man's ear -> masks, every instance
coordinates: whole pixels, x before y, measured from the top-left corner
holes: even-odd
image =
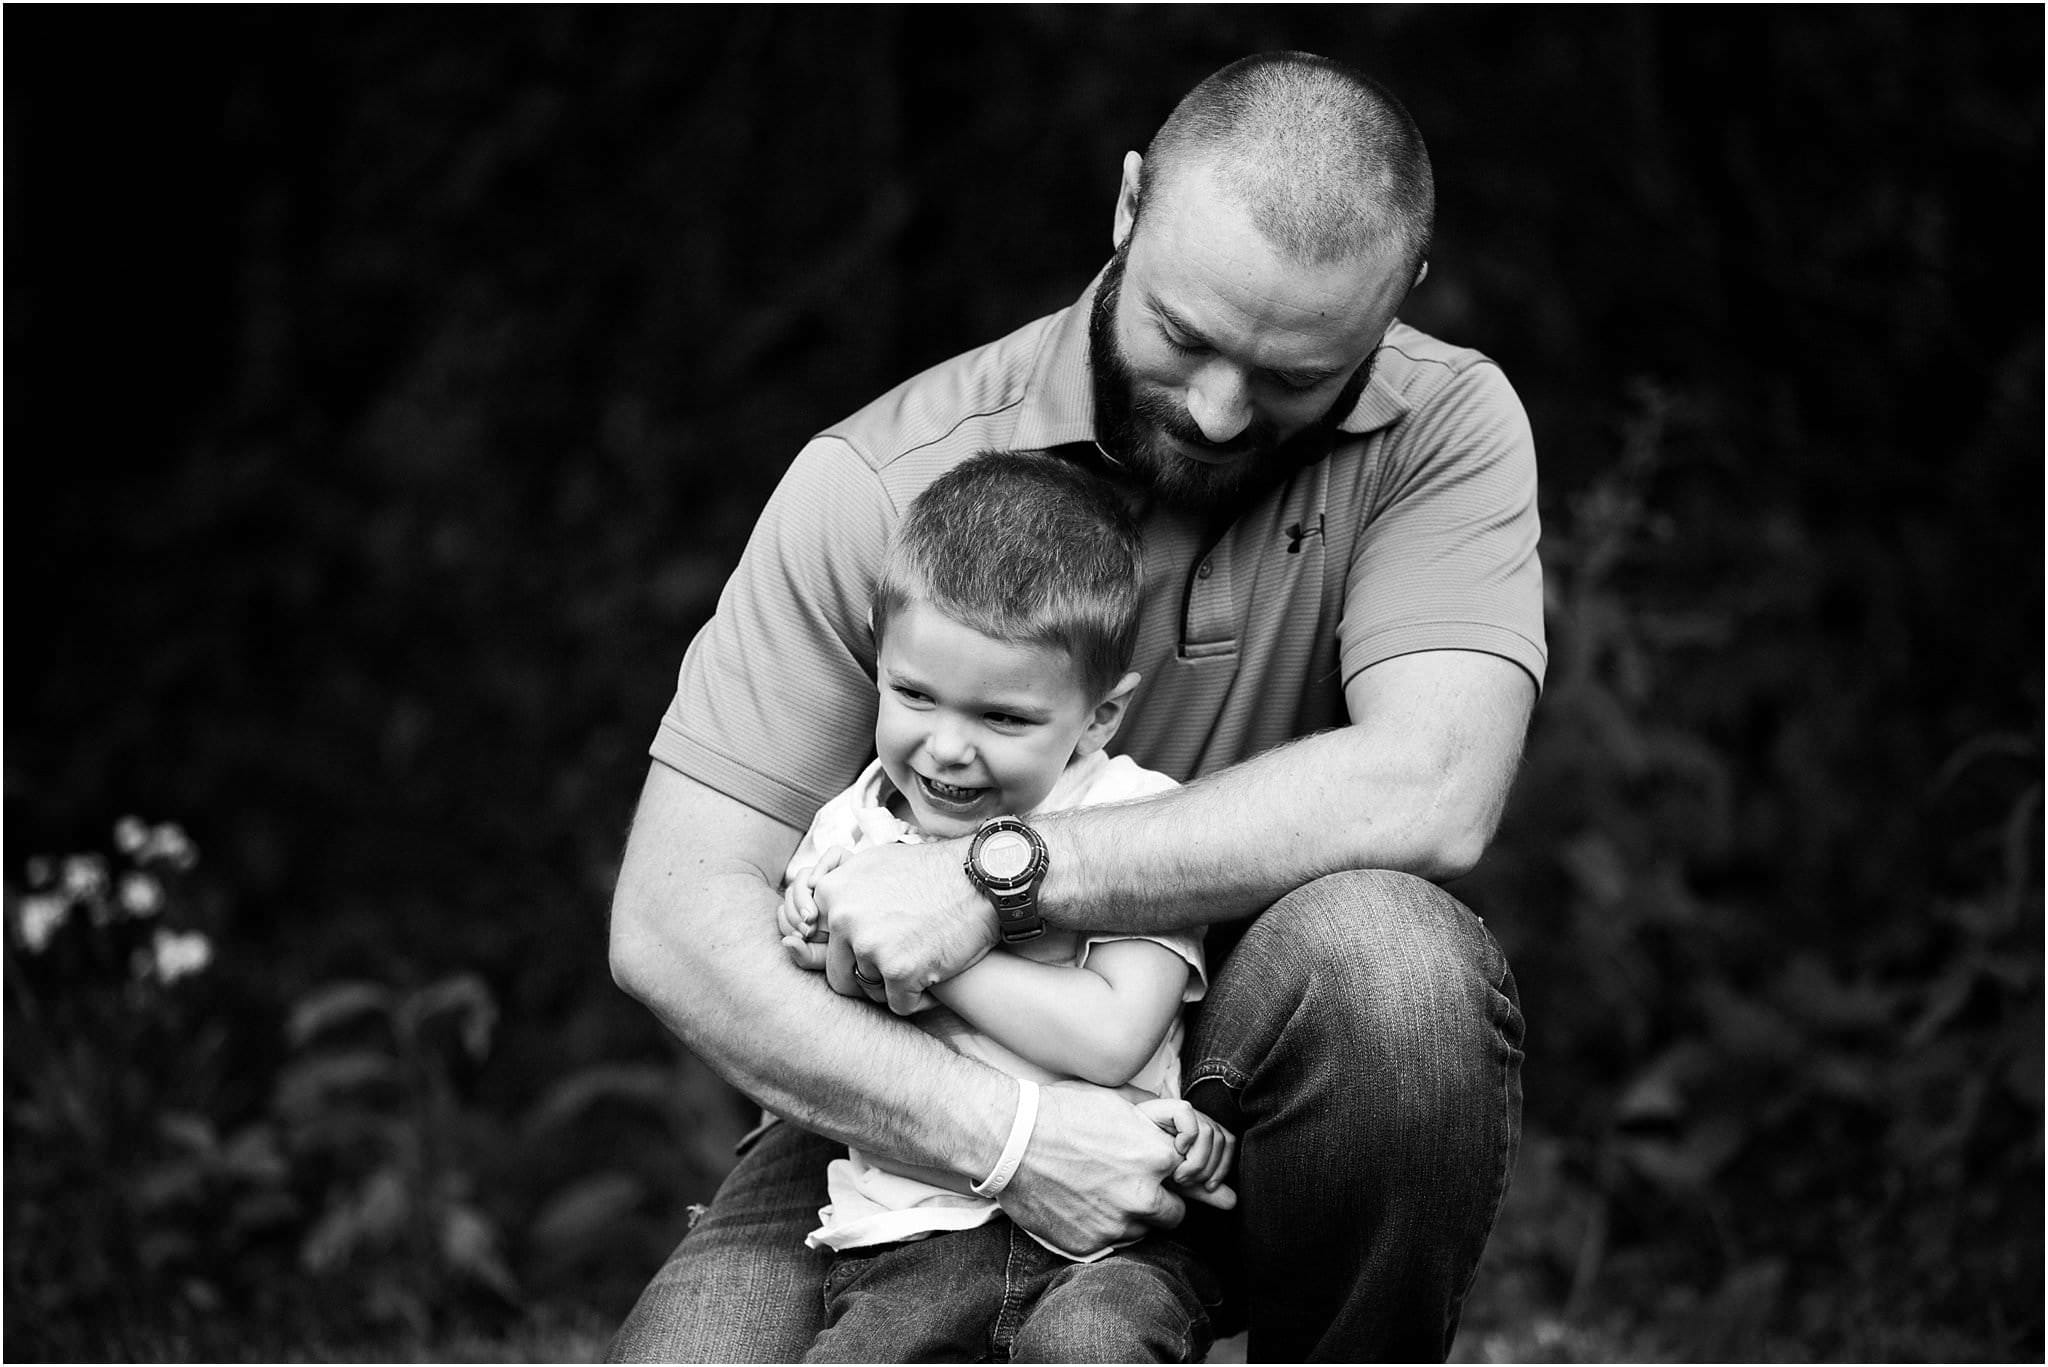
[[[1426,259],[1421,262],[1410,288],[1420,287],[1427,278],[1429,273],[1429,263]]]
[[[1131,696],[1141,679],[1139,672],[1132,671],[1125,674],[1105,700],[1098,704],[1087,726],[1078,740],[1075,751],[1076,756],[1085,756],[1103,748],[1115,734],[1126,714]]]
[[[1122,176],[1115,210],[1113,228],[1113,250],[1122,247],[1135,223],[1138,209],[1140,174],[1143,162],[1142,156],[1136,151],[1128,151],[1123,159]]]

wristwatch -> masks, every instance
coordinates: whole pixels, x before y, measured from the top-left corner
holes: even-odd
[[[985,819],[973,836],[963,865],[969,879],[989,897],[996,910],[1002,941],[1014,944],[1042,935],[1045,926],[1037,908],[1038,887],[1049,865],[1049,850],[1042,836],[1026,822],[1010,815]]]

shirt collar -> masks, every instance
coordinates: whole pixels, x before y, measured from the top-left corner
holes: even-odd
[[[1096,441],[1093,388],[1089,362],[1088,323],[1105,272],[1099,271],[1074,304],[1055,316],[1050,333],[1042,345],[1026,388],[1013,441],[1018,449],[1033,449]]]
[[[1034,449],[1097,441],[1092,380],[1089,362],[1089,322],[1107,267],[1094,277],[1077,301],[1054,318],[1052,329],[1037,357],[1024,395],[1013,440],[1018,449]],[[1352,409],[1338,427],[1346,435],[1365,435],[1392,425],[1408,412],[1408,404],[1392,381],[1383,355]]]

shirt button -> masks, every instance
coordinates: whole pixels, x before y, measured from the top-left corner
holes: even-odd
[[[1212,576],[1212,565],[1210,561],[1205,560],[1199,566],[1197,570],[1197,577],[1201,579],[1206,579]]]

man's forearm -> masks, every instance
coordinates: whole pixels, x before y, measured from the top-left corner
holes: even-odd
[[[1224,922],[1252,915],[1316,877],[1354,867],[1394,868],[1433,878],[1452,873],[1446,850],[1405,817],[1410,807],[1428,801],[1426,790],[1389,775],[1377,776],[1369,797],[1345,784],[1352,766],[1343,752],[1356,746],[1356,738],[1340,731],[1304,739],[1182,788],[1137,801],[1050,815],[1033,821],[1051,846],[1050,869],[1039,894],[1046,918],[1065,927],[1157,931]]]
[[[656,765],[634,827],[613,907],[612,960],[616,979],[723,1078],[775,1113],[833,1139],[978,1179],[999,1155],[1014,1109],[1014,1084],[999,1073],[954,1054],[911,1024],[875,1007],[835,995],[821,977],[790,965],[776,936],[776,897],[761,866],[774,864],[772,853],[745,855],[755,836],[744,811],[733,815],[688,782]],[[730,815],[737,828],[721,834],[717,823]]]
[[[1520,751],[1533,689],[1516,667],[1494,659],[1502,673],[1478,689],[1402,687],[1367,721],[1300,739],[1184,787],[1146,799],[1034,819],[1051,848],[1050,869],[1039,894],[1047,918],[1063,926],[1145,931],[1175,929],[1243,918],[1320,876],[1355,868],[1394,869],[1437,881],[1458,877],[1478,861],[1498,822]],[[1457,708],[1458,725],[1442,724],[1435,710]]]

